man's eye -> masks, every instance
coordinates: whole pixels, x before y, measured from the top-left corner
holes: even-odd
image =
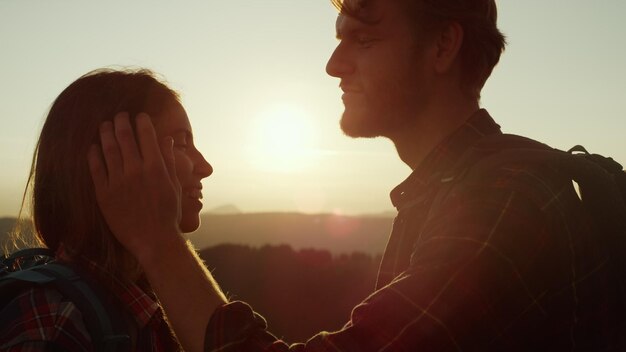
[[[374,39],[370,37],[362,36],[360,36],[356,38],[357,43],[362,46],[367,46],[371,45],[374,41]]]

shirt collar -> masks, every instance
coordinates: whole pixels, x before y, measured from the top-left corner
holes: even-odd
[[[408,178],[392,190],[390,197],[393,205],[398,209],[402,208],[404,204],[412,199],[418,194],[422,193],[424,189],[429,183],[433,179],[438,175],[442,175],[452,167],[465,151],[485,136],[498,133],[501,133],[500,126],[496,123],[485,109],[480,109],[471,115],[463,125],[433,149],[417,168],[414,170]]]
[[[153,293],[149,294],[135,283],[125,280],[119,278],[95,262],[83,256],[79,256],[72,260],[82,271],[92,274],[100,281],[106,281],[105,286],[121,301],[125,308],[133,317],[136,321],[139,329],[144,328],[157,313],[160,309]],[[60,245],[56,253],[56,257],[61,261],[69,261],[63,245]]]

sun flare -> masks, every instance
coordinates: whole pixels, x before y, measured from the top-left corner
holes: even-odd
[[[254,165],[262,170],[276,172],[290,172],[299,171],[309,166],[314,162],[317,139],[317,132],[310,116],[306,111],[290,105],[281,105],[269,108],[259,114],[252,125],[250,149],[251,160]]]

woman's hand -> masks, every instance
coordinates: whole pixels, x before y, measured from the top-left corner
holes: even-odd
[[[117,239],[140,261],[151,260],[159,255],[159,249],[167,249],[167,243],[180,236],[179,224],[181,217],[181,208],[180,204],[181,190],[175,171],[175,161],[173,153],[173,141],[170,136],[158,142],[150,117],[143,112],[136,116],[136,139],[127,113],[118,113],[112,121],[103,122],[100,128],[101,147],[94,144],[89,152],[88,161],[98,203],[106,222]]]

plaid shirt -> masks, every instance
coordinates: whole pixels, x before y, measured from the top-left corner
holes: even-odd
[[[618,351],[616,326],[624,320],[619,316],[616,291],[610,275],[607,250],[599,244],[570,180],[548,165],[534,165],[512,162],[478,178],[461,181],[440,200],[439,195],[460,158],[475,147],[484,136],[501,133],[499,127],[484,110],[480,110],[462,127],[436,148],[409,178],[392,191],[391,198],[398,211],[380,269],[376,290],[353,310],[350,320],[341,331],[320,333],[303,344],[288,345],[267,333],[265,320],[243,302],[232,302],[215,311],[208,325],[205,343],[207,351],[531,351]]]
[[[90,335],[83,320],[81,313],[75,305],[53,288],[40,287],[26,290],[6,305],[0,311],[0,350],[10,352],[31,352],[55,350],[66,351],[95,351]],[[92,274],[96,277],[104,277],[110,280],[109,292],[120,301],[133,320],[135,331],[130,331],[136,351],[167,351],[178,350],[178,345],[163,318],[161,308],[154,298],[147,294],[136,284],[119,280],[94,263],[83,258],[77,265],[84,272]]]

